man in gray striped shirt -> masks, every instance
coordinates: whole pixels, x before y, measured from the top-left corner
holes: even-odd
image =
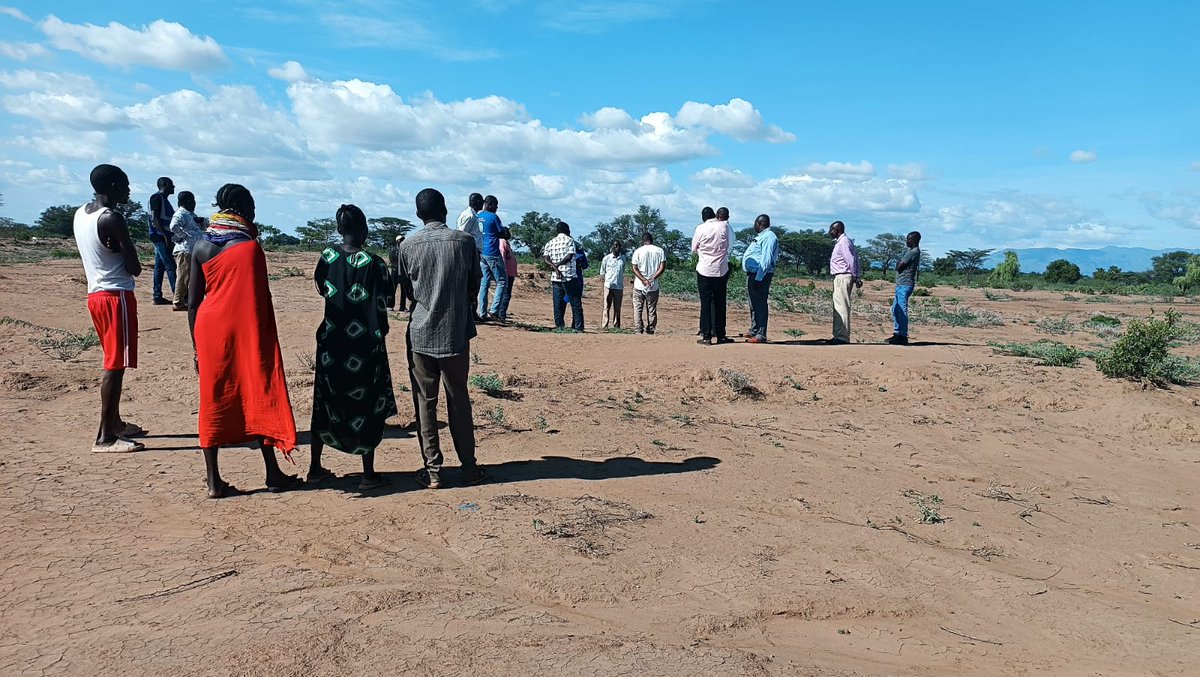
[[[416,195],[417,216],[426,224],[399,246],[397,254],[400,279],[405,282],[414,302],[407,333],[410,374],[419,436],[425,468],[417,474],[417,481],[431,490],[441,488],[440,472],[443,460],[437,426],[439,384],[445,387],[450,432],[466,484],[478,484],[486,479],[486,474],[476,461],[473,419],[468,388],[470,340],[476,336],[471,300],[478,294],[481,277],[479,254],[474,238],[468,233],[447,228],[447,210],[444,195],[428,187]]]

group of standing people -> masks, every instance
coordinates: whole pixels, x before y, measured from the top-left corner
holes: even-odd
[[[325,313],[317,332],[309,482],[317,483],[331,475],[320,463],[325,445],[363,457],[362,490],[383,486],[387,478],[374,471],[374,454],[385,433],[387,418],[397,413],[387,352],[388,310],[398,289],[413,305],[406,341],[417,433],[425,463],[416,480],[428,488],[440,488],[442,458],[435,414],[441,386],[445,386],[451,433],[467,485],[484,481],[488,476],[476,460],[471,406],[467,388],[470,340],[476,335],[470,304],[480,285],[479,253],[473,236],[447,228],[445,197],[431,188],[416,195],[417,213],[426,226],[398,247],[396,273],[377,256],[365,251],[367,219],[359,207],[343,204],[336,216],[343,242],[323,250],[314,274],[315,289],[325,300]],[[305,482],[280,470],[275,451],[288,456],[297,448],[297,432],[285,376],[263,250],[258,242],[253,195],[242,185],[226,184],[216,193],[217,212],[207,219],[191,218],[172,239],[186,254],[186,302],[200,396],[198,434],[206,466],[208,495],[218,499],[238,492],[219,475],[219,447],[253,441],[260,444],[269,491],[287,491]],[[137,312],[133,281],[142,270],[124,218],[114,207],[129,201],[130,179],[118,166],[97,165],[90,177],[96,199],[75,211],[73,228],[88,283],[88,308],[104,351],[100,424],[93,452],[130,452],[144,449],[145,429],[120,417],[120,401],[125,369],[137,367]],[[159,219],[169,212],[173,222],[183,210],[193,214],[195,198],[181,192],[179,211],[169,207],[174,184],[163,178],[153,201],[152,225],[161,237],[154,241],[157,265],[166,235]],[[182,277],[169,278],[177,295]]]

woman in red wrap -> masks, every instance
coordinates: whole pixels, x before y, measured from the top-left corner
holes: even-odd
[[[284,474],[276,461],[275,448],[289,458],[296,445],[296,429],[286,383],[263,251],[257,241],[258,234],[254,225],[255,207],[251,193],[241,185],[227,184],[217,192],[218,213],[211,216],[205,238],[195,244],[190,282],[189,316],[200,388],[199,437],[206,465],[209,498],[221,498],[238,491],[219,476],[218,447],[258,440],[266,469],[266,487],[273,492],[285,491],[302,485],[300,478]]]

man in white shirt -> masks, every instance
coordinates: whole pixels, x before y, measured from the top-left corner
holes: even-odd
[[[483,207],[484,198],[480,193],[472,193],[468,199],[468,207],[460,213],[457,223],[457,229],[469,234],[475,239],[478,252],[483,252],[483,235],[478,220],[478,213]],[[482,321],[478,311],[478,299],[472,299],[472,305],[476,321]],[[482,269],[482,259],[480,263]]]
[[[635,317],[638,333],[654,334],[657,326],[657,305],[659,297],[658,279],[665,270],[665,253],[661,247],[655,246],[653,236],[649,233],[644,233],[642,246],[635,250],[632,257]],[[647,322],[643,323],[644,315]]]
[[[613,240],[610,252],[602,260],[599,271],[604,283],[604,299],[605,315],[604,328],[614,327],[621,328],[621,307],[623,300],[624,272],[626,263],[626,259],[621,242]]]
[[[176,263],[177,279],[173,304],[173,311],[187,311],[188,305],[191,254],[196,241],[203,236],[203,219],[195,216],[196,201],[194,195],[189,191],[181,191],[178,196],[178,208],[172,216],[170,227],[171,236],[174,243],[173,255]]]

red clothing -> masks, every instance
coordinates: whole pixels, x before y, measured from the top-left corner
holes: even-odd
[[[132,291],[112,291],[102,290],[89,293],[87,302],[88,308],[103,351],[103,370],[116,371],[137,367],[137,349],[138,325],[136,300]]]
[[[245,442],[259,438],[285,453],[296,448],[296,429],[288,392],[267,275],[265,256],[257,241],[243,244],[228,243],[221,253],[202,264],[206,285],[206,292],[195,321],[195,339],[199,370],[200,399],[199,418],[199,440],[202,448]]]

